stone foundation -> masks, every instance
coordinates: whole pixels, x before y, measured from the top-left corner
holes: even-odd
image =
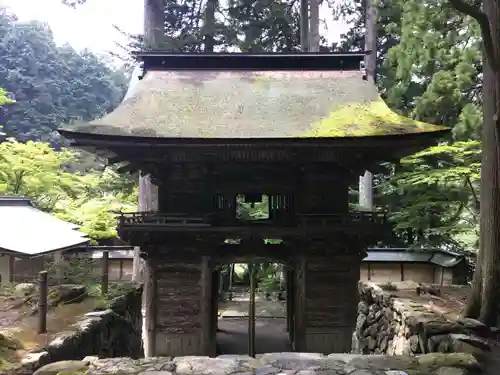
[[[145,375],[348,375],[473,375],[482,374],[479,364],[472,355],[455,353],[449,354],[434,353],[415,357],[389,356],[368,356],[348,354],[331,354],[327,356],[319,353],[267,353],[253,358],[243,355],[226,355],[215,358],[203,357],[161,357],[133,360],[129,358],[119,358],[107,359],[87,358],[82,361],[70,361],[51,364],[37,371],[34,375],[73,374],[105,375],[110,374]]]
[[[9,375],[32,374],[36,370],[47,364],[59,361],[81,359],[93,355],[103,358],[120,357],[125,356],[137,358],[143,357],[141,333],[142,316],[141,311],[141,302],[142,286],[137,286],[122,297],[118,297],[111,301],[107,310],[86,313],[74,326],[72,331],[64,332],[41,351],[29,353],[22,361],[18,368],[9,370]]]
[[[450,320],[439,314],[430,312],[424,307],[410,301],[398,299],[374,284],[360,282],[359,287],[360,303],[359,301],[356,329],[353,335],[353,345],[352,349],[354,353],[365,354],[412,355],[436,352],[450,353],[455,352],[465,352],[475,354],[480,354],[490,350],[487,338],[491,336],[490,329],[483,324],[473,319],[462,319],[455,321]]]

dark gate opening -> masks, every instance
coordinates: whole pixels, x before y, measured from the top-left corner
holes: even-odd
[[[247,354],[252,355],[270,352],[282,352],[291,351],[291,342],[288,330],[287,313],[291,310],[287,308],[287,286],[285,281],[286,269],[282,264],[272,263],[255,263],[243,264],[239,263],[221,266],[221,277],[219,281],[219,295],[216,342],[218,355],[225,354]]]

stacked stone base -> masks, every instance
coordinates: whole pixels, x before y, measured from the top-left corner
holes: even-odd
[[[38,370],[34,375],[73,374],[105,375],[109,374],[134,375],[317,375],[452,375],[472,375],[481,374],[480,365],[471,354],[449,353],[451,354],[434,353],[414,357],[377,355],[331,354],[327,356],[316,353],[266,353],[253,358],[243,355],[224,355],[216,358],[202,357],[178,357],[174,358],[164,357],[136,359],[124,358],[99,359],[95,357],[88,357],[81,361],[69,361],[50,364]]]
[[[374,284],[360,282],[359,287],[360,301],[358,305],[358,313],[356,327],[353,337],[352,352],[362,354],[415,355],[436,352],[450,353],[457,352],[463,352],[480,355],[490,352],[489,342],[496,333],[482,323],[472,319],[463,319],[451,320],[442,315],[431,311],[427,308],[411,301],[395,298]]]

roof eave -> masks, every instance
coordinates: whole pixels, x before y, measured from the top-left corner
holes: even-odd
[[[328,146],[337,144],[378,140],[391,141],[400,141],[419,140],[432,142],[450,133],[451,129],[444,129],[428,132],[420,132],[401,134],[336,137],[317,137],[273,138],[207,138],[171,137],[149,137],[129,135],[111,135],[77,132],[67,129],[62,128],[57,130],[61,135],[77,144],[86,145],[138,145],[151,145],[166,146],[177,145],[182,146],[225,145],[246,145],[250,144],[261,145],[265,144],[294,145],[302,144],[309,145],[323,145]]]
[[[140,52],[136,54],[137,58],[143,62],[143,71],[156,70],[218,70],[233,71],[237,70],[260,71],[271,70],[275,71],[298,70],[360,70],[367,52],[335,53],[328,52],[324,53],[229,53],[225,52],[217,53],[171,53],[159,50]]]
[[[33,258],[54,253],[61,251],[63,252],[69,250],[77,248],[85,245],[90,243],[90,239],[82,237],[82,242],[59,248],[48,250],[34,254],[30,254],[14,250],[7,249],[3,248],[0,248],[0,253],[2,253],[20,258],[24,258],[25,259],[29,258]]]

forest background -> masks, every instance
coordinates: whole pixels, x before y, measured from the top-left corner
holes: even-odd
[[[452,134],[440,144],[404,159],[399,164],[386,164],[375,176],[374,206],[388,212],[395,228],[394,242],[381,244],[386,246],[435,247],[457,251],[474,251],[478,249],[479,216],[480,138],[482,119],[482,62],[480,30],[475,21],[457,11],[445,0],[385,0],[378,3],[377,45],[378,57],[377,85],[385,100],[394,111],[419,120],[452,127]],[[38,208],[80,225],[96,242],[116,236],[114,210],[135,210],[137,199],[137,176],[118,174],[114,167],[92,154],[67,149],[67,143],[55,132],[59,126],[97,118],[114,109],[123,98],[129,81],[132,61],[126,59],[119,67],[111,56],[96,55],[88,51],[76,51],[70,45],[57,46],[48,25],[38,22],[19,22],[14,14],[0,7],[0,105],[0,122],[3,126],[0,147],[0,195],[14,194],[29,197]],[[223,5],[216,1],[188,0],[168,0],[166,48],[173,51],[231,50],[247,52],[300,50],[299,2],[295,0],[236,0]],[[364,49],[365,4],[361,1],[333,2],[329,6],[334,15],[347,21],[353,27],[334,45],[322,39],[320,43],[322,51],[358,51]],[[128,35],[130,43],[123,47],[128,53],[137,50],[142,42],[141,35]],[[358,201],[358,186],[351,188],[352,206]],[[207,47],[206,33],[214,36]]]

